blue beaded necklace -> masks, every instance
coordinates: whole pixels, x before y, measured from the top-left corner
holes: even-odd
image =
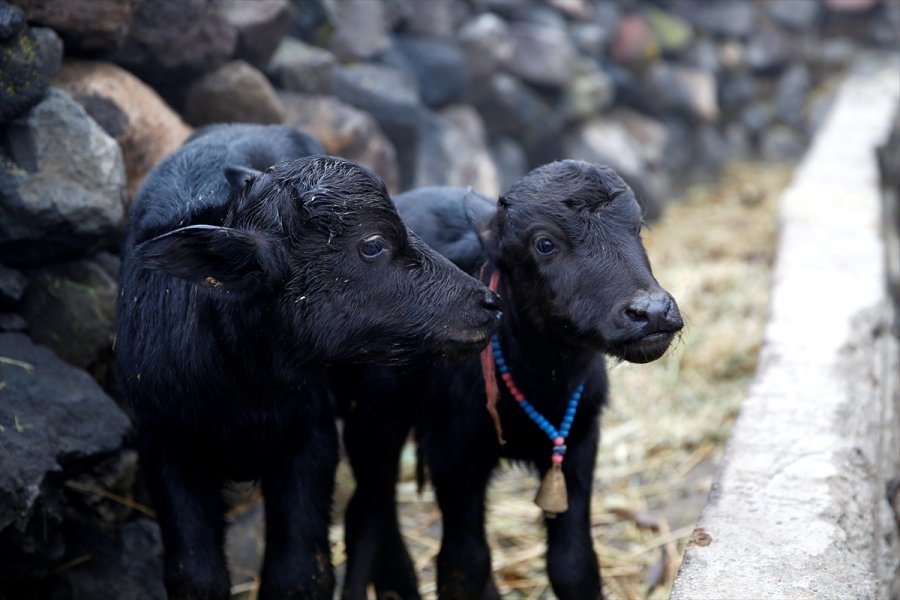
[[[495,365],[509,392],[531,420],[546,434],[553,444],[552,466],[545,477],[538,492],[536,501],[549,517],[567,510],[567,503],[565,483],[561,467],[566,453],[566,441],[584,390],[584,380],[580,383],[570,397],[563,419],[558,429],[537,411],[515,384],[501,348],[498,335],[493,335],[491,346]]]

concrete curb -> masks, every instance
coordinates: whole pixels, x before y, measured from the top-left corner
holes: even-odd
[[[900,61],[895,57],[865,58],[841,86],[830,113],[781,201],[782,232],[775,269],[770,320],[767,326],[758,373],[743,406],[671,594],[671,600],[788,598],[809,600],[900,598],[900,544],[894,514],[886,500],[886,482],[900,474],[900,364],[897,339],[890,334],[891,309],[886,294],[883,249],[879,234],[879,190],[874,149],[885,140],[900,97]]]

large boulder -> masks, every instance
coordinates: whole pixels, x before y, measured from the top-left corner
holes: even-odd
[[[576,56],[576,50],[565,29],[546,25],[521,22],[513,24],[511,28],[513,51],[504,64],[509,71],[530,83],[543,86],[561,87],[567,84],[571,77]]]
[[[229,62],[206,74],[190,86],[187,93],[184,113],[187,120],[195,126],[221,122],[247,122],[267,124],[281,123],[285,117],[285,110],[274,89],[262,72],[246,62],[240,60]]]
[[[10,265],[35,265],[85,254],[109,242],[124,216],[125,178],[122,154],[118,145],[67,93],[51,87],[45,99],[24,116],[10,123],[3,134],[1,142],[7,154],[0,152],[0,261]]]
[[[111,63],[91,61],[67,60],[53,83],[70,94],[109,135],[115,138],[122,150],[125,165],[128,198],[134,198],[146,175],[159,161],[179,147],[192,131],[171,108],[159,97],[157,93],[132,74]]]
[[[369,0],[344,0],[340,2],[326,2],[325,6],[332,29],[328,42],[328,48],[343,60],[365,60],[374,58],[389,48],[390,43],[387,33],[387,25],[382,2]]]
[[[400,187],[405,190],[413,185],[420,123],[427,110],[419,101],[417,82],[404,72],[388,66],[369,64],[341,66],[335,69],[332,84],[333,94],[342,101],[371,114],[394,145],[397,153],[401,179]]]
[[[587,121],[585,125],[566,136],[563,142],[564,155],[570,158],[608,165],[614,169],[630,184],[643,208],[647,219],[652,220],[661,216],[666,190],[665,181],[660,172],[651,165],[652,158],[661,156],[665,148],[666,140],[657,127],[650,127],[635,114],[630,115],[632,132],[621,114],[600,117]]]
[[[0,580],[22,578],[46,568],[64,553],[64,545],[58,528],[63,518],[61,505],[64,481],[87,470],[100,459],[118,449],[131,428],[128,418],[85,372],[67,364],[48,349],[34,344],[27,336],[17,333],[1,333],[0,338],[0,378],[4,381],[3,400],[0,404]]]
[[[468,81],[467,62],[464,54],[455,44],[430,38],[401,35],[395,38],[395,44],[400,53],[404,56],[417,79],[422,101],[429,108],[439,108],[462,100],[467,91]]]
[[[90,1],[77,0],[16,0],[16,4],[24,9],[30,22],[40,24],[53,29],[61,36],[70,51],[91,53],[116,50],[124,42],[136,10],[143,0]],[[156,5],[155,0],[147,0],[147,4]]]
[[[141,3],[134,15],[130,30],[121,48],[108,55],[109,59],[119,64],[152,84],[173,84],[191,79],[226,62],[234,54],[238,40],[238,31],[223,13],[222,4],[200,0],[152,0]]]
[[[395,148],[370,114],[329,96],[295,94],[286,92],[280,95],[287,112],[285,123],[311,135],[318,140],[329,154],[340,156],[353,160],[370,168],[381,177],[392,192],[399,191],[399,176]]]
[[[237,32],[237,42],[235,58],[241,59],[260,69],[264,68],[268,63],[280,41],[287,31],[290,24],[290,12],[287,0],[227,0],[222,7],[224,17]]]
[[[486,78],[497,72],[499,68],[511,58],[514,52],[514,43],[508,24],[496,14],[488,12],[477,15],[462,25],[458,34],[458,42],[466,56],[470,72],[478,78]]]
[[[287,91],[314,94],[325,94],[330,92],[331,88],[332,71],[336,64],[336,58],[332,53],[324,49],[313,46],[291,37],[284,37],[280,43],[266,68],[266,73],[276,86]]]
[[[0,126],[23,114],[43,97],[48,85],[37,37],[26,27],[25,15],[21,9],[0,0]]]
[[[423,119],[418,148],[414,187],[437,186],[470,187],[489,197],[497,197],[501,193],[498,171],[486,142],[484,126],[477,112],[469,106],[459,106],[446,109],[439,115],[429,115]]]
[[[115,333],[115,312],[117,288],[117,273],[113,271],[117,266],[117,260],[111,255],[107,255],[99,261],[92,259],[82,259],[28,271],[28,287],[22,302],[22,312],[28,325],[29,334],[36,342],[47,346],[69,363],[85,369],[96,361],[102,352],[111,349]],[[111,268],[106,268],[102,261],[114,263]]]

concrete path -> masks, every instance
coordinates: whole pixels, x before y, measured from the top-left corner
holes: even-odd
[[[781,202],[782,233],[776,265],[770,320],[766,331],[759,370],[740,414],[671,595],[671,600],[742,599],[840,600],[900,597],[900,545],[893,513],[885,499],[885,482],[900,474],[900,404],[898,340],[889,334],[890,310],[886,300],[883,247],[879,234],[879,193],[874,148],[884,142],[900,102],[900,61],[895,57],[863,60],[842,85],[829,115]]]

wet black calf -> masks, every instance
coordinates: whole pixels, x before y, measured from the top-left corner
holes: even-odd
[[[601,597],[600,575],[590,533],[590,501],[601,408],[608,396],[604,355],[641,363],[661,358],[683,323],[674,300],[654,279],[640,236],[642,217],[632,192],[611,169],[581,162],[563,161],[537,168],[512,187],[494,208],[485,198],[460,190],[431,188],[397,196],[397,207],[409,226],[438,251],[445,252],[471,273],[499,274],[499,292],[505,307],[498,340],[513,384],[539,414],[557,429],[571,420],[562,466],[569,509],[545,521],[548,536],[547,569],[553,589],[561,600],[587,600]],[[500,391],[496,405],[505,445],[500,445],[494,421],[487,410],[485,381],[478,358],[459,363],[439,361],[408,372],[366,366],[334,383],[345,420],[345,440],[358,485],[345,517],[348,564],[344,599],[365,599],[365,585],[373,581],[380,597],[390,591],[405,599],[418,598],[414,569],[398,530],[393,496],[399,452],[409,430],[415,424],[420,450],[429,470],[443,516],[443,538],[438,560],[438,588],[441,599],[497,599],[485,535],[485,492],[491,474],[502,456],[529,465],[543,478],[559,453],[549,435],[530,419],[496,371]],[[580,384],[585,387],[574,415],[567,418],[567,406]]]
[[[331,156],[303,156],[321,150],[316,142],[284,127],[217,126],[202,131],[151,173],[132,207],[123,254],[116,351],[124,389],[138,420],[141,463],[159,520],[165,547],[165,584],[172,598],[230,598],[229,578],[222,548],[225,525],[223,487],[228,480],[259,479],[266,502],[266,546],[260,598],[332,598],[333,584],[327,530],[337,452],[336,430],[323,376],[325,364],[339,361],[400,363],[439,353],[477,352],[497,326],[497,299],[481,284],[426,247],[400,221],[381,180],[357,164]]]

